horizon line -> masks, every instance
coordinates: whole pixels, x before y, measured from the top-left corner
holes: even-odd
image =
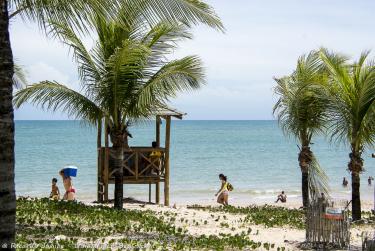
[[[173,121],[277,121],[277,119],[185,119],[179,120],[177,119]],[[83,121],[85,120],[71,119],[16,119],[13,121]],[[156,119],[146,119],[152,121]]]

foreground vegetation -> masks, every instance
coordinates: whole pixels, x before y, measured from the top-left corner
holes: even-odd
[[[232,206],[220,207],[213,207],[211,206],[203,207],[196,205],[188,207],[194,209],[207,210],[211,212],[220,212],[245,215],[244,221],[250,223],[258,225],[263,225],[267,227],[277,227],[288,226],[299,229],[304,229],[305,225],[305,216],[303,210],[295,209],[289,209],[281,207],[269,206],[270,205],[259,206],[237,207]]]
[[[252,241],[245,232],[238,234],[229,234],[192,236],[183,227],[176,227],[174,223],[175,219],[172,215],[161,215],[149,210],[142,211],[136,210],[117,210],[104,206],[89,206],[81,203],[57,201],[45,199],[18,198],[17,203],[17,243],[18,247],[62,249],[73,249],[78,248],[89,249],[96,248],[112,250],[119,249],[142,249],[163,250],[208,249],[212,250],[247,249],[278,250],[284,250],[284,247],[277,247],[273,244]]]

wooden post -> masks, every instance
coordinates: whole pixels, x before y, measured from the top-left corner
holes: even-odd
[[[160,183],[158,180],[155,185],[155,200],[156,204],[159,204],[160,202]]]
[[[157,115],[156,118],[156,139],[157,147],[160,147],[160,131],[161,119],[159,115]],[[158,180],[155,185],[155,200],[156,204],[159,204],[160,202],[160,183]]]
[[[98,121],[98,125],[97,140],[97,148],[100,148],[101,147],[102,131],[102,120],[100,120]]]
[[[104,198],[105,202],[108,202],[108,195],[109,171],[109,165],[108,167],[109,162],[109,158],[110,152],[109,154],[109,149],[110,148],[106,147],[104,153],[105,154],[104,161],[104,176],[103,174],[104,179],[103,184],[104,182]]]
[[[108,125],[106,119],[104,124],[105,128],[105,147],[107,148],[109,145],[109,137],[108,133],[109,135],[108,129]]]
[[[157,116],[156,117],[156,139],[157,147],[160,147],[160,128],[161,120],[159,115]]]
[[[165,172],[164,191],[164,204],[165,206],[169,206],[169,183],[170,169],[169,162],[170,142],[170,134],[171,118],[172,117],[168,116],[166,118],[166,126],[165,145]]]
[[[149,184],[149,203],[151,203],[151,181]]]
[[[104,119],[104,134],[105,138],[104,162],[104,172],[103,176],[104,190],[104,201],[107,202],[108,202],[108,190],[109,184],[108,186],[109,179],[108,174],[109,176],[109,166],[108,168],[109,162],[109,139],[108,134],[109,134],[108,130],[108,126],[107,119]]]
[[[98,122],[97,147],[97,155],[98,153],[97,160],[97,183],[98,181],[97,188],[97,200],[98,202],[102,202],[103,197],[102,194],[103,187],[101,184],[102,180],[101,163],[101,146],[102,128],[102,122],[100,119]]]

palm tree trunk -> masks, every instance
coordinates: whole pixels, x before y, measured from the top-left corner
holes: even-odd
[[[359,173],[353,172],[352,173],[352,216],[353,220],[360,220],[361,218],[361,209],[360,190],[360,178]]]
[[[15,242],[15,226],[16,204],[14,176],[14,123],[12,101],[12,87],[13,65],[13,59],[10,42],[8,29],[9,25],[8,6],[7,0],[0,0],[0,85],[0,167],[0,244],[2,248],[6,245],[10,249],[10,244]]]
[[[302,146],[301,150],[300,151],[298,159],[302,174],[302,191],[303,207],[306,208],[308,207],[309,203],[309,167],[311,163],[312,159],[312,152],[311,152],[309,147],[307,146]]]
[[[113,144],[112,150],[113,150],[111,155],[113,162],[113,167],[116,171],[114,175],[115,175],[115,179],[114,200],[114,208],[118,209],[122,209],[123,207],[123,172],[124,150],[124,146],[128,147],[126,138],[127,139],[126,135],[123,130],[118,130],[114,129],[116,130],[110,130],[110,134],[111,140]]]
[[[113,147],[113,159],[114,167],[117,171],[115,173],[115,181],[114,200],[114,208],[118,209],[122,209],[123,207],[123,168],[124,152],[124,148],[121,146],[115,146],[117,147]]]
[[[349,156],[350,156],[350,161],[348,165],[350,172],[351,170],[352,182],[352,218],[355,222],[355,220],[360,220],[361,218],[361,210],[360,189],[360,175],[359,175],[363,170],[363,160],[359,151],[352,150],[352,151]]]
[[[308,171],[302,171],[302,189],[303,207],[306,208],[307,208],[309,204],[309,186]]]

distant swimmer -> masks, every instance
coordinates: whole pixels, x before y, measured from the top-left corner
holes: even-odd
[[[281,194],[279,194],[276,201],[274,202],[276,203],[280,202],[279,201],[283,203],[286,203],[287,199],[287,197],[284,191],[282,191]]]
[[[344,176],[342,183],[342,184],[345,188],[348,184],[348,182]]]

